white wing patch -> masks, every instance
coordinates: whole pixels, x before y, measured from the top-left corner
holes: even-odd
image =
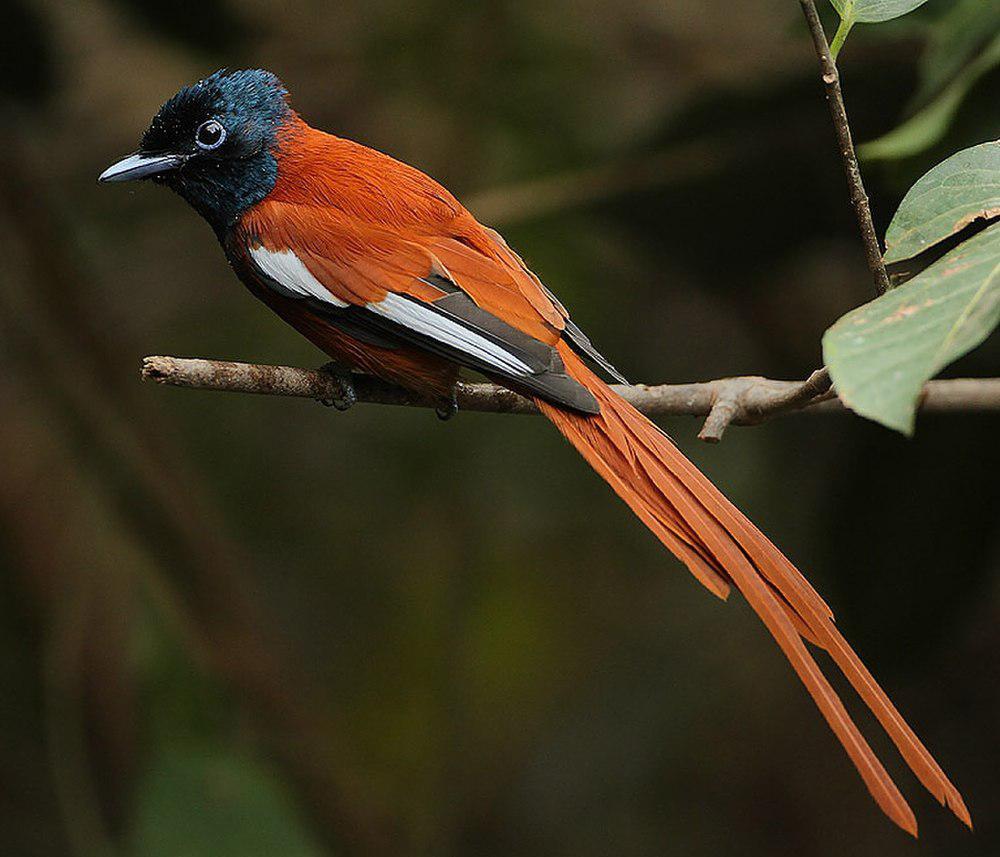
[[[261,246],[250,248],[250,254],[254,262],[261,271],[278,285],[287,296],[298,298],[313,298],[340,308],[345,308],[349,305],[335,296],[314,276],[292,250],[271,251]]]
[[[365,309],[425,337],[429,338],[510,375],[525,377],[533,374],[532,368],[491,339],[435,310],[430,307],[391,292],[381,301],[367,304]],[[339,308],[346,308],[350,305],[336,297],[314,276],[292,250],[274,251],[258,246],[250,249],[250,255],[257,267],[287,296],[300,299],[312,298]]]
[[[533,374],[530,367],[494,341],[424,305],[390,292],[381,302],[367,304],[367,309],[417,333],[435,340],[505,372],[517,376],[528,376]]]

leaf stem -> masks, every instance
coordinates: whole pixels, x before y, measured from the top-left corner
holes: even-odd
[[[830,46],[830,53],[833,60],[836,60],[845,41],[854,24],[853,17],[843,17],[835,33],[834,38]]]

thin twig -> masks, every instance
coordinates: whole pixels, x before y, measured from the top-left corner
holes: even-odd
[[[804,381],[780,381],[752,375],[697,383],[665,385],[616,385],[612,387],[640,411],[651,416],[685,415],[708,418],[699,438],[717,443],[728,424],[755,425],[782,414],[805,410],[827,413],[845,408],[830,391],[827,371],[821,368]],[[162,384],[196,389],[330,400],[340,393],[336,379],[323,371],[289,367],[170,356],[146,356],[141,369],[142,378]],[[933,381],[925,385],[920,407],[922,411],[1000,412],[1000,378]],[[538,414],[533,401],[492,383],[459,383],[457,395],[460,410],[512,414]],[[354,375],[354,383],[359,402],[433,408],[440,402],[423,399],[408,391],[367,375]]]
[[[864,186],[853,142],[840,84],[839,74],[817,12],[814,0],[800,0],[820,63],[825,90],[849,187],[850,197],[858,222],[868,265],[873,277],[876,296],[883,294],[890,289],[890,285],[874,225],[868,198]]]

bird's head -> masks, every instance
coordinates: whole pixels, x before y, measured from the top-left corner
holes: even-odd
[[[284,130],[294,125],[295,115],[289,106],[287,90],[274,74],[261,70],[222,71],[181,90],[162,106],[143,135],[138,151],[110,166],[98,179],[103,182],[151,179],[176,191],[200,213],[221,236],[245,210],[263,199],[274,187],[277,177],[276,153]]]

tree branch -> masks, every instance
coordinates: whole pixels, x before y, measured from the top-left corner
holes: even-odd
[[[830,390],[830,378],[827,370],[823,368],[814,372],[803,382],[774,381],[757,376],[747,376],[723,379],[687,386],[708,387],[714,398],[698,438],[709,443],[719,443],[726,428],[733,423],[744,425],[757,424],[780,414],[802,409],[834,397]]]
[[[775,380],[748,375],[693,384],[616,386],[612,387],[641,412],[655,416],[687,415],[707,418],[698,438],[717,443],[728,425],[754,425],[793,411],[828,412],[845,410],[843,405],[829,389],[826,369],[817,370],[804,382]],[[325,372],[299,368],[169,356],[146,356],[141,367],[142,378],[161,384],[197,389],[329,400],[340,392],[336,380]],[[925,385],[920,407],[924,411],[1000,412],[1000,378],[932,381]],[[539,412],[531,400],[492,383],[459,383],[457,395],[460,410],[512,414],[534,414]],[[370,376],[354,375],[354,382],[359,402],[433,408],[439,404]]]
[[[867,262],[874,281],[876,296],[883,294],[889,290],[890,286],[877,235],[873,223],[869,202],[864,186],[853,142],[840,84],[839,74],[817,11],[814,0],[800,0],[820,63],[823,81],[850,193],[850,198],[855,211],[865,251]]]

